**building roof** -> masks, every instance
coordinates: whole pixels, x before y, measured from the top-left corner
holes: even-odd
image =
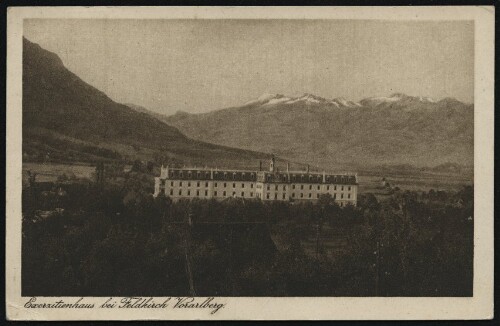
[[[273,183],[307,183],[330,184],[344,184],[353,185],[357,184],[357,176],[353,174],[337,174],[310,172],[303,171],[283,172],[258,171],[238,170],[198,169],[186,168],[168,168],[168,179],[187,180],[209,180],[232,181],[241,181],[256,182],[254,181]]]
[[[220,170],[198,169],[168,169],[169,177],[170,179],[191,180],[209,180],[232,181],[256,181],[256,171],[232,170]]]
[[[357,179],[356,175],[340,174],[329,174],[305,172],[259,172],[258,176],[259,181],[263,182],[278,183],[298,183],[341,184],[357,184]]]

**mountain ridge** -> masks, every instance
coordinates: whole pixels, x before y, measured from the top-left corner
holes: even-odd
[[[186,163],[199,165],[208,162],[222,166],[240,166],[246,164],[258,165],[257,160],[267,158],[269,154],[218,145],[188,138],[176,128],[145,112],[139,112],[126,105],[114,101],[103,92],[88,84],[64,66],[63,62],[56,54],[44,49],[23,37],[23,161],[69,161],[130,160],[140,159],[169,163]]]
[[[473,105],[464,103],[452,98],[437,100],[425,97],[394,93],[388,97],[370,98],[363,99],[359,103],[346,100],[328,99],[308,93],[293,98],[282,94],[267,94],[242,105],[203,113],[176,114],[169,116],[163,116],[162,120],[177,128],[190,137],[197,139],[210,139],[211,142],[242,148],[275,153],[283,157],[307,162],[320,166],[334,167],[344,165],[356,167],[411,164],[417,167],[431,167],[451,163],[470,167],[473,163]]]
[[[280,104],[291,104],[299,102],[303,102],[329,104],[333,104],[338,107],[359,107],[363,106],[372,107],[385,103],[400,102],[404,101],[409,102],[435,103],[442,102],[448,102],[459,103],[465,105],[470,105],[469,103],[465,103],[451,97],[448,97],[438,100],[428,97],[408,95],[400,92],[396,92],[387,97],[368,97],[363,99],[358,102],[347,99],[341,96],[329,99],[310,93],[304,93],[299,96],[290,96],[277,93],[265,93],[255,99],[246,102],[241,106]]]

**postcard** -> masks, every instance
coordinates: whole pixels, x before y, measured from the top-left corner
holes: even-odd
[[[9,320],[444,320],[493,318],[493,243],[494,7],[12,7],[8,9],[7,70],[6,307]]]

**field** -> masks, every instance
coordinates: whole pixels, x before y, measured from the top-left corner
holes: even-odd
[[[473,175],[450,173],[428,173],[424,172],[402,173],[395,172],[382,174],[375,172],[365,172],[358,175],[358,179],[360,186],[360,193],[370,192],[375,194],[382,193],[381,184],[382,178],[385,178],[387,183],[392,187],[398,187],[403,190],[422,191],[428,191],[432,189],[437,190],[458,190],[464,186],[473,184]]]
[[[91,165],[79,164],[61,164],[49,163],[45,164],[41,163],[23,163],[23,182],[27,177],[28,171],[30,171],[37,174],[36,179],[37,182],[52,182],[56,181],[58,177],[64,174],[68,176],[73,175],[78,178],[92,178],[92,173],[95,172],[95,167]]]
[[[364,172],[358,175],[360,187],[359,193],[373,193],[381,197],[388,195],[389,189],[381,187],[381,181],[383,177],[391,187],[398,187],[403,190],[421,191],[438,190],[459,190],[462,186],[473,184],[473,175],[467,175],[457,174],[413,172],[415,173],[400,173],[396,172],[383,174],[378,172]],[[95,171],[95,166],[79,163],[75,164],[37,163],[23,163],[23,180],[26,180],[27,172],[37,173],[37,182],[51,182],[56,181],[58,177],[64,174],[71,176],[73,175],[78,178],[85,178],[92,179]]]

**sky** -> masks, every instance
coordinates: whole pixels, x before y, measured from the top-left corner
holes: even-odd
[[[344,97],[355,101],[374,96],[388,96],[395,92],[438,99],[452,97],[472,104],[474,93],[474,24],[468,21],[440,22],[343,20],[210,20],[194,19],[184,20],[50,19],[30,19],[24,21],[24,37],[59,55],[66,67],[88,83],[102,91],[117,102],[135,104],[163,114],[173,114],[178,110],[195,113],[241,105],[266,93],[290,95],[309,93],[328,98]]]

